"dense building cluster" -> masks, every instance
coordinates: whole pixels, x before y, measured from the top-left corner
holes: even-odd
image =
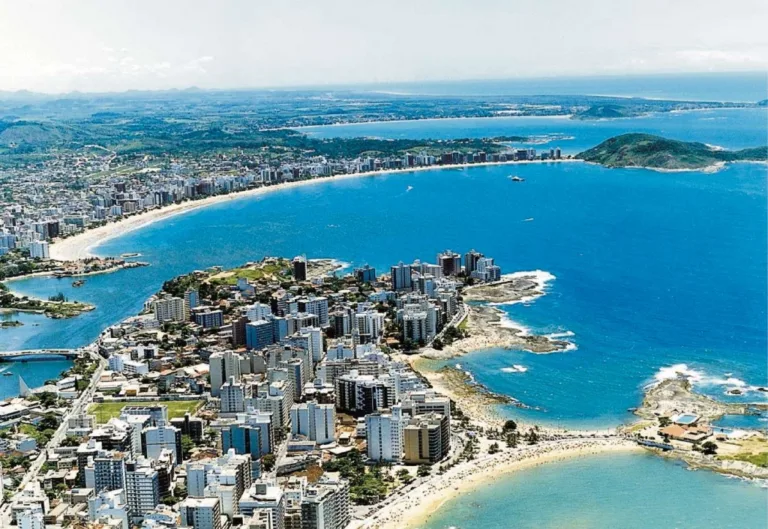
[[[354,453],[371,465],[388,464],[412,468],[439,463],[451,455],[451,400],[433,390],[394,352],[433,341],[464,313],[459,291],[466,282],[499,280],[500,270],[491,259],[473,250],[462,255],[448,250],[437,255],[435,264],[418,261],[391,266],[390,274],[379,277],[373,267],[363,266],[342,277],[326,274],[329,267],[301,256],[292,260],[269,258],[232,271],[216,269],[176,278],[146,302],[144,312],[106,330],[96,343],[108,366],[95,380],[94,407],[68,417],[65,442],[47,452],[47,471],[13,500],[14,520],[27,528],[39,518],[52,522],[73,518],[96,527],[185,527],[215,529],[226,527],[328,529],[347,527],[351,519],[355,475],[332,470]]]

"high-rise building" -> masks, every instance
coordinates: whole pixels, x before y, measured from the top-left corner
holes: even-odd
[[[238,414],[236,421],[221,428],[222,448],[224,452],[234,449],[236,454],[250,454],[254,460],[259,459],[264,455],[273,451],[274,433],[270,414],[250,409],[249,413]]]
[[[219,498],[206,497],[208,498],[186,498],[180,505],[180,509],[182,526],[197,529],[221,529],[221,512]]]
[[[411,267],[399,261],[398,265],[392,266],[390,270],[392,290],[396,291],[407,291],[412,289]]]
[[[394,404],[395,394],[393,380],[387,375],[378,376],[374,375],[361,375],[356,368],[335,378],[336,392],[336,403],[337,409],[357,415],[364,415],[390,407]]]
[[[213,353],[209,359],[209,370],[211,385],[211,395],[216,397],[220,396],[220,388],[231,376],[240,381],[242,356],[231,351]]]
[[[376,277],[375,268],[366,265],[362,267],[355,269],[354,273],[357,281],[365,283],[366,282],[376,282]]]
[[[257,511],[261,509],[266,509],[271,511],[270,524],[267,529],[285,529],[286,497],[281,488],[273,483],[264,481],[260,481],[252,484],[250,489],[244,494],[239,503],[240,511],[243,516],[251,516]]]
[[[101,451],[90,459],[85,469],[85,484],[87,488],[91,488],[97,492],[125,489],[126,485],[126,470],[124,454],[117,452]]]
[[[461,271],[461,258],[460,254],[447,250],[444,252],[437,255],[437,263],[440,267],[444,276],[449,276],[458,275]]]
[[[126,463],[126,494],[127,502],[132,519],[134,520],[143,518],[143,514],[155,508],[160,502],[160,487],[158,471],[151,466],[148,460],[141,458],[136,461]]]
[[[292,263],[293,267],[293,276],[296,281],[305,281],[307,278],[307,261],[306,257],[302,256],[298,256],[293,259]]]
[[[293,435],[301,435],[312,441],[316,441],[319,445],[335,442],[335,406],[331,404],[319,404],[313,400],[305,403],[295,404],[291,407],[291,431]]]
[[[435,463],[445,457],[450,452],[450,422],[447,416],[432,413],[420,416],[410,420],[403,430],[404,462],[414,464]]]
[[[156,320],[161,323],[167,322],[169,321],[180,322],[185,320],[185,310],[184,299],[167,295],[162,298],[156,300],[151,303],[152,312],[153,312]]]
[[[28,508],[18,513],[16,518],[19,529],[45,529],[44,516],[43,509],[38,504],[33,504]]]
[[[394,405],[389,412],[376,412],[365,416],[367,447],[368,457],[374,461],[393,462],[401,460],[403,449],[403,431],[407,418],[402,413],[400,405]]]
[[[249,349],[260,350],[276,342],[274,335],[273,322],[268,320],[261,320],[257,321],[246,323],[246,345]]]
[[[310,296],[311,297],[301,298],[298,301],[298,306],[300,311],[315,315],[318,319],[318,323],[320,327],[324,328],[329,326],[328,307],[328,302],[327,298]]]
[[[349,485],[346,479],[340,479],[336,473],[325,473],[318,482],[306,488],[301,503],[301,511],[302,529],[345,529],[351,520],[349,504]]]
[[[472,249],[464,255],[464,270],[467,275],[469,275],[476,270],[478,260],[483,257],[483,254]]]
[[[130,529],[130,521],[128,508],[124,489],[108,491],[101,492],[94,496],[88,499],[88,521],[93,522],[104,521],[117,519],[121,522],[120,526],[114,529]]]
[[[195,289],[190,289],[185,290],[184,298],[185,320],[189,320],[193,309],[197,308],[199,305],[199,292]]]
[[[142,447],[144,456],[150,459],[158,459],[163,450],[168,450],[173,454],[175,463],[179,463],[182,461],[181,442],[181,431],[168,423],[160,423],[156,426],[151,426],[143,429],[142,434]]]
[[[234,377],[230,377],[227,383],[222,386],[220,390],[220,411],[222,414],[241,413],[246,411],[245,406],[246,398],[250,397],[250,386],[246,387],[243,383],[235,381]]]
[[[29,246],[30,256],[32,259],[37,258],[45,260],[50,259],[49,243],[46,241],[32,241]]]

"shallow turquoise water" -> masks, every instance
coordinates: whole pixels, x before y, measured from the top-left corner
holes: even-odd
[[[768,520],[768,506],[766,490],[757,485],[703,471],[688,471],[681,463],[665,460],[652,455],[610,454],[584,457],[520,471],[498,479],[443,506],[437,514],[424,525],[422,529],[508,529],[563,529],[611,528],[634,529],[764,529]]]

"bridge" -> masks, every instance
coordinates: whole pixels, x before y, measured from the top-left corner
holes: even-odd
[[[81,353],[81,349],[32,349],[28,350],[0,351],[0,362],[25,361],[46,360],[53,356],[69,358],[77,358]]]

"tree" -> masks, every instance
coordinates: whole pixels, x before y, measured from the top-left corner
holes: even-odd
[[[431,473],[431,468],[429,465],[423,464],[418,466],[417,475],[419,477],[426,477],[430,475]]]
[[[529,432],[525,435],[525,439],[526,441],[529,445],[533,445],[535,444],[539,441],[539,437],[536,431],[532,429],[528,431]]]
[[[704,442],[701,446],[702,452],[707,455],[715,455],[717,452],[718,445],[711,441],[706,441],[708,442]]]
[[[494,442],[494,443],[490,445],[488,453],[492,455],[493,454],[498,453],[500,450],[499,444],[496,442]]]
[[[263,455],[261,459],[263,470],[269,472],[274,469],[276,461],[275,455],[270,453],[270,454]]]
[[[397,478],[404,484],[408,484],[412,482],[413,478],[408,470],[403,468],[404,469],[400,469],[397,473]]]
[[[513,432],[517,430],[517,425],[515,421],[510,419],[505,422],[503,426],[503,432]]]
[[[189,459],[191,453],[195,446],[195,443],[189,435],[182,435],[181,439],[182,459]]]

